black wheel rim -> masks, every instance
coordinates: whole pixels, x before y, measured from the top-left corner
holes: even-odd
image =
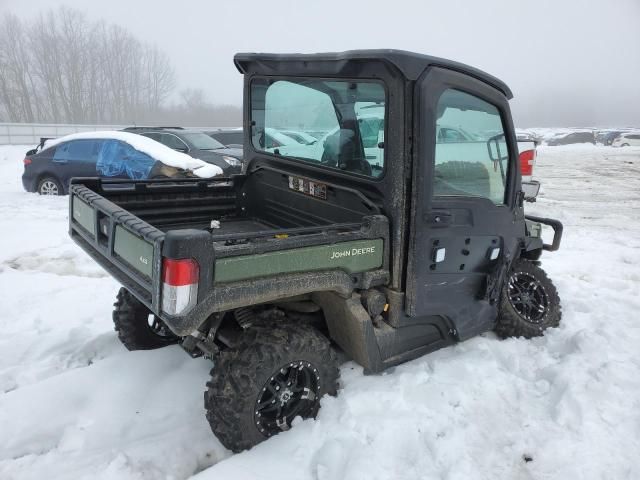
[[[309,362],[298,360],[285,365],[275,372],[264,385],[255,404],[254,415],[256,426],[265,436],[270,436],[290,428],[291,423],[295,417],[309,418],[315,416],[319,405],[320,378],[317,368]]]
[[[508,294],[509,300],[512,306],[521,317],[526,321],[535,324],[541,324],[547,312],[549,305],[549,298],[541,282],[532,275],[524,272],[515,272],[510,276],[508,287]]]
[[[151,331],[156,335],[163,338],[173,338],[174,335],[166,325],[165,323],[160,320],[156,315],[150,314],[148,317],[148,324]]]

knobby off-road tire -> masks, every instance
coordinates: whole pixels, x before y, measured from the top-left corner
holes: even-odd
[[[206,416],[213,432],[225,447],[235,452],[250,448],[273,435],[289,428],[292,420],[298,416],[305,418],[315,417],[318,411],[320,398],[326,394],[335,395],[337,390],[338,372],[338,362],[336,354],[327,338],[311,326],[287,321],[266,325],[253,326],[244,333],[240,345],[235,349],[221,352],[214,364],[204,397]]]
[[[118,292],[114,305],[113,318],[115,329],[121,342],[129,351],[155,349],[177,343],[180,339],[172,333],[160,319],[154,316],[150,325],[150,311],[123,287]]]
[[[502,338],[511,337],[521,337],[529,338],[542,335],[547,328],[558,326],[561,319],[561,311],[560,300],[556,288],[543,270],[532,262],[524,260],[517,260],[512,266],[502,290],[499,313],[495,329],[496,333]]]

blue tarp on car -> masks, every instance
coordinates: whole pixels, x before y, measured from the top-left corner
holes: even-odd
[[[96,167],[97,172],[102,176],[128,178],[136,180],[147,179],[155,162],[150,156],[137,150],[130,145],[117,140],[104,140],[98,156]]]

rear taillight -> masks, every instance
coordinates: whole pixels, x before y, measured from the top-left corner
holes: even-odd
[[[30,165],[32,162],[32,161],[29,157],[26,157],[23,159],[23,163],[26,167],[26,165]]]
[[[531,176],[533,172],[533,166],[535,163],[536,152],[534,148],[533,150],[528,150],[521,152],[519,156],[520,162],[521,176]]]
[[[163,280],[162,297],[162,310],[166,313],[172,315],[177,315],[187,310],[195,305],[197,301],[197,295],[199,275],[199,267],[197,262],[192,259],[179,259],[179,260],[164,258],[162,267],[163,271],[162,276]]]

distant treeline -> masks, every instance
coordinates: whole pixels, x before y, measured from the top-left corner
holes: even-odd
[[[156,47],[140,41],[124,28],[101,21],[92,22],[80,11],[63,6],[57,10],[45,13],[28,22],[6,13],[0,21],[0,121],[19,122],[130,124],[171,124],[191,126],[241,125],[242,112],[238,106],[215,106],[207,101],[203,90],[189,89],[180,92],[180,104],[167,105],[175,89],[175,72],[167,55]]]

